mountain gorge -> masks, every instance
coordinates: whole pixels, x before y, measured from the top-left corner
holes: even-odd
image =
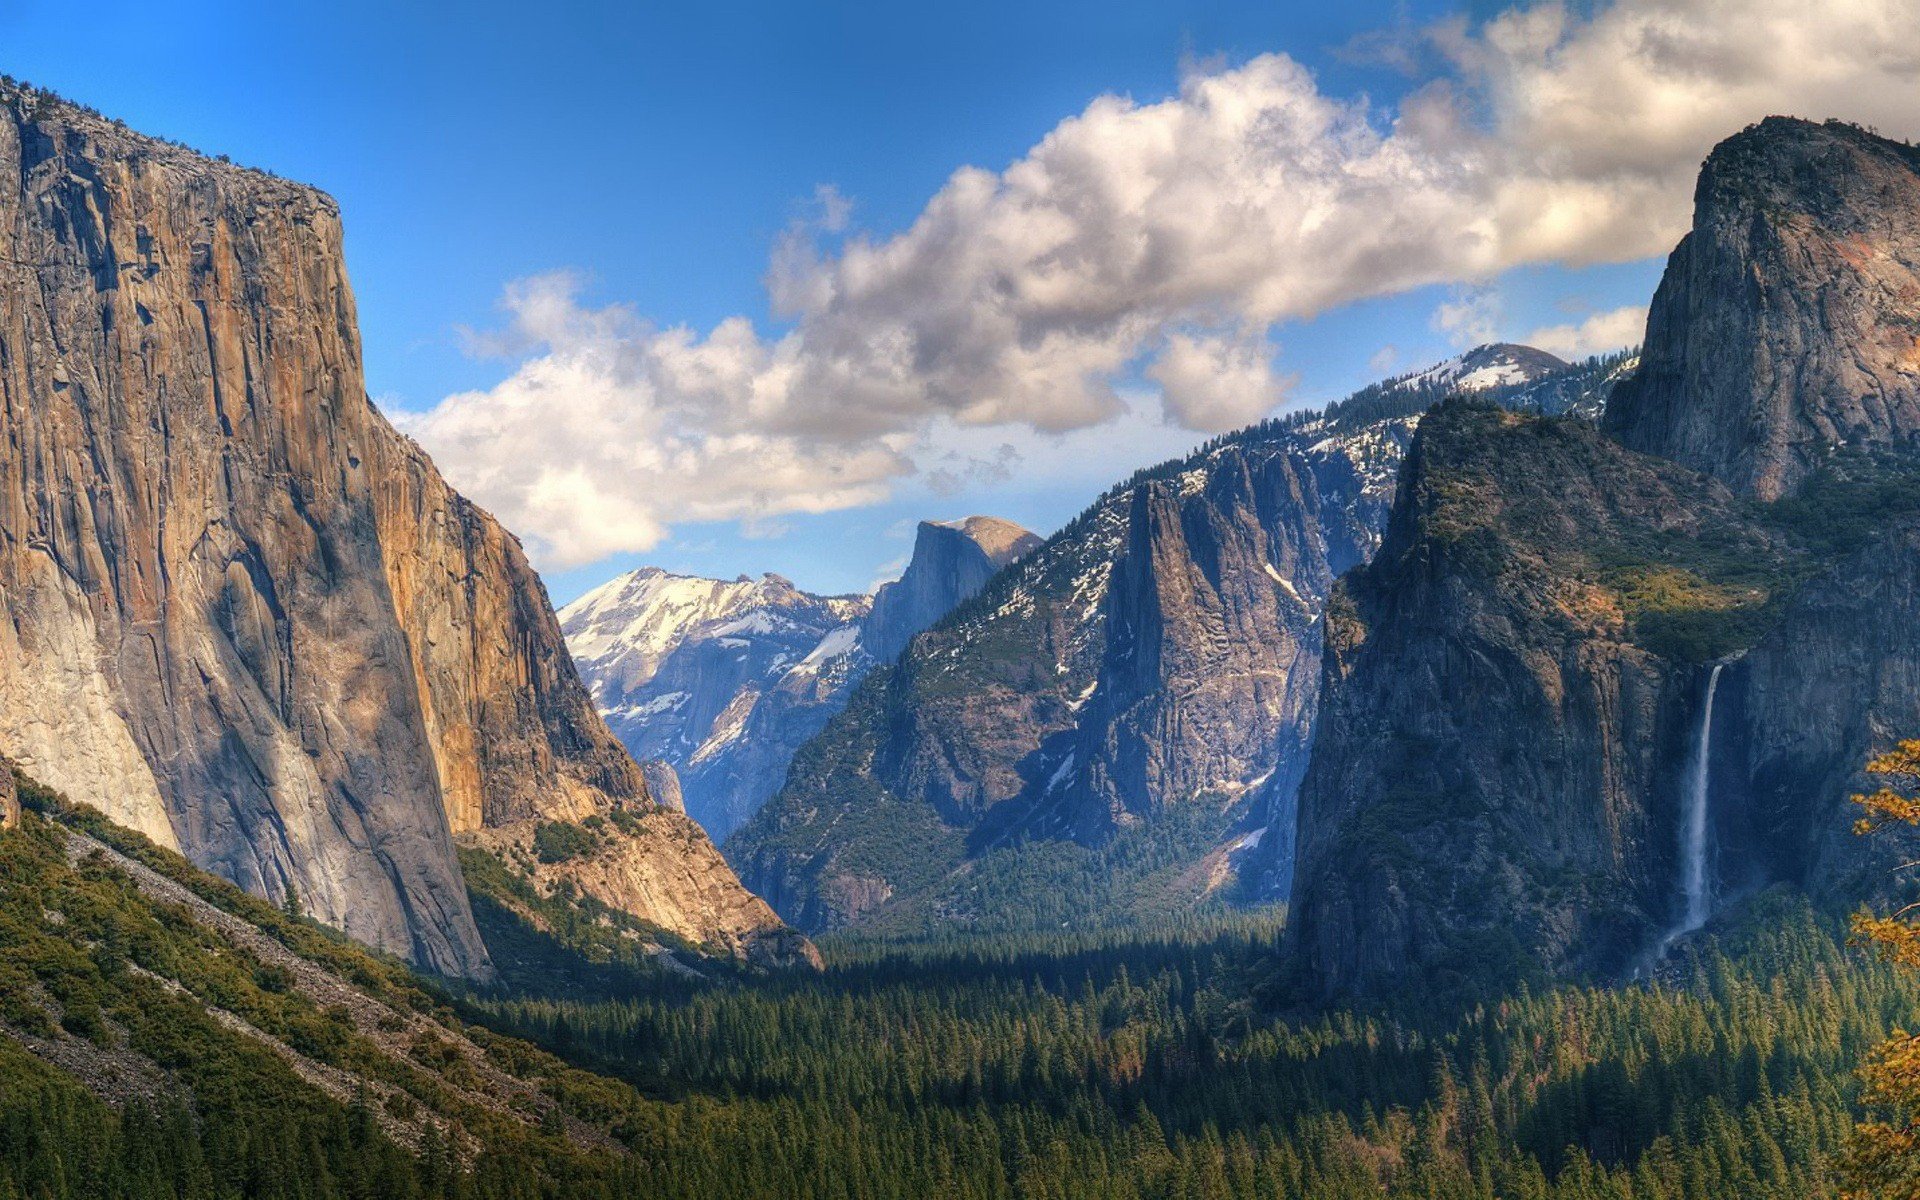
[[[598,587],[560,610],[560,625],[583,678],[610,726],[637,759],[677,773],[687,812],[715,838],[723,838],[758,810],[783,782],[794,751],[843,706],[855,683],[877,664],[891,661],[913,637],[981,588],[990,577],[1040,541],[1011,522],[976,515],[954,523],[921,522],[904,575],[868,596],[815,597],[776,575],[725,582],[643,568]]]
[[[1620,364],[1599,361],[1572,368],[1528,347],[1490,346],[1433,370],[1372,387],[1324,413],[1270,422],[1138,475],[1112,491],[862,684],[843,713],[797,755],[784,791],[724,846],[744,879],[801,928],[933,928],[1046,920],[1106,921],[1188,905],[1227,886],[1237,873],[1249,894],[1284,895],[1292,863],[1292,805],[1315,719],[1322,607],[1336,576],[1371,556],[1387,513],[1400,460],[1426,406],[1463,389],[1558,413],[1589,402]]]
[[[1422,423],[1380,557],[1342,583],[1331,606],[1323,721],[1303,791],[1293,939],[1322,994],[1386,991],[1413,974],[1479,982],[1547,974],[1620,975],[1690,928],[1685,880],[1700,877],[1707,911],[1779,882],[1846,904],[1886,890],[1904,844],[1854,839],[1849,803],[1868,756],[1920,727],[1913,640],[1917,462],[1908,431],[1919,364],[1913,359],[1920,176],[1913,150],[1847,126],[1772,119],[1721,144],[1703,169],[1693,230],[1675,253],[1651,311],[1641,367],[1612,393],[1601,428],[1449,405]],[[1701,836],[1688,836],[1688,804],[1700,805]]]
[[[991,517],[921,524],[903,578],[869,596],[814,596],[775,575],[724,581],[637,570],[555,612],[515,537],[457,493],[368,400],[336,206],[316,190],[196,155],[0,77],[0,1200],[662,1200],[1271,1197],[1299,1200],[1827,1200],[1898,1193],[1849,1183],[1859,1130],[1881,1110],[1871,1063],[1911,1077],[1919,940],[1878,958],[1848,940],[1855,907],[1919,900],[1920,826],[1859,839],[1848,795],[1887,780],[1861,765],[1920,724],[1920,152],[1849,126],[1769,119],[1718,147],[1636,350],[1574,363],[1502,343],[1225,436],[1123,480],[1047,539]]]
[[[315,190],[197,156],[35,91],[8,85],[0,96],[0,655],[0,748],[45,782],[263,896],[291,901],[358,938],[439,972],[485,978],[492,968],[471,911],[455,841],[497,853],[544,888],[568,882],[694,943],[739,953],[782,930],[770,911],[743,890],[698,828],[652,803],[639,769],[603,725],[568,656],[543,588],[512,536],[447,486],[423,453],[368,403],[335,203]],[[618,816],[625,832],[571,862],[541,861],[528,850],[541,826]]]

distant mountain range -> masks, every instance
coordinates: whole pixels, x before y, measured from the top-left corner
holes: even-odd
[[[740,873],[790,921],[813,931],[856,925],[890,930],[1107,923],[1188,906],[1214,896],[1284,897],[1292,869],[1292,807],[1313,731],[1319,685],[1321,616],[1335,577],[1372,556],[1420,413],[1440,398],[1469,392],[1531,412],[1593,411],[1625,360],[1569,365],[1532,348],[1496,344],[1365,390],[1326,411],[1267,422],[1128,479],[913,643],[894,666],[872,673],[820,735],[798,752],[783,792],[723,846]]]
[[[901,578],[866,596],[815,596],[777,575],[721,581],[644,568],[616,578],[560,610],[561,628],[590,692],[610,726],[636,758],[677,771],[687,813],[721,839],[752,815],[782,785],[792,753],[842,707],[854,684],[876,664],[891,661],[914,636],[977,591],[992,575],[1040,541],[1011,522],[976,515],[957,522],[921,522],[910,561]]]

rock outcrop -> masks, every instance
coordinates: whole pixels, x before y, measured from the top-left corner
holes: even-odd
[[[1677,905],[1679,796],[1707,661],[1736,649],[1798,570],[1801,556],[1725,486],[1675,464],[1622,449],[1587,425],[1455,404],[1423,421],[1379,556],[1341,581],[1329,610],[1321,720],[1301,794],[1292,935],[1323,992],[1379,992],[1416,976],[1437,985],[1452,972],[1481,972],[1507,983],[1517,974],[1615,971],[1652,946]]]
[[[266,897],[296,892],[309,913],[439,972],[484,976],[489,969],[456,861],[454,836],[504,836],[544,819],[580,819],[618,805],[653,814],[640,771],[600,720],[568,657],[542,587],[511,534],[447,487],[424,455],[368,403],[335,203],[317,190],[198,157],[27,89],[0,95],[0,574],[0,739],[38,778]],[[697,941],[724,942],[779,927],[741,892],[705,925],[691,912],[680,931]],[[730,875],[690,824],[681,836],[627,846],[636,860]]]
[[[12,763],[0,756],[0,829],[9,829],[19,825],[21,810]]]
[[[844,706],[853,687],[876,663],[888,661],[916,634],[978,591],[992,574],[1039,541],[1011,522],[977,516],[950,523],[923,522],[904,576],[869,596],[819,596],[801,591],[778,574],[723,582],[643,567],[591,591],[561,611],[561,625],[581,672],[610,726],[638,759],[658,758],[679,772],[689,813],[715,838],[724,838],[757,811],[784,781],[792,755]]]
[[[1845,906],[1886,889],[1916,839],[1856,839],[1848,797],[1862,788],[1867,757],[1920,730],[1920,500],[1920,362],[1915,356],[1920,294],[1920,154],[1850,127],[1771,119],[1717,147],[1701,175],[1694,229],[1673,256],[1653,307],[1641,366],[1608,400],[1601,438],[1585,425],[1457,408],[1429,417],[1420,430],[1381,555],[1343,582],[1331,609],[1320,727],[1302,796],[1292,938],[1319,993],[1387,992],[1410,981],[1614,973],[1647,960],[1688,929],[1687,878],[1697,870],[1703,915],[1771,883],[1797,884]],[[1704,814],[1706,835],[1693,839],[1682,824],[1683,799]]]
[[[862,642],[875,662],[892,663],[915,636],[931,627],[955,607],[979,592],[992,576],[1039,545],[1042,539],[1012,522],[985,516],[972,516],[956,522],[921,522],[917,527],[914,551],[901,578],[880,588],[874,598],[871,612],[863,624]]]
[[[641,767],[650,795],[657,804],[683,814],[687,812],[683,789],[677,772],[668,760],[656,758],[642,762]]]
[[[1712,151],[1698,181],[1693,228],[1673,253],[1651,308],[1641,368],[1611,399],[1605,426],[1626,445],[1707,471],[1741,493],[1770,499],[1791,493],[1840,446],[1911,445],[1920,434],[1920,150],[1834,121],[1823,125],[1776,116],[1729,139]]]
[[[803,930],[886,920],[913,926],[1111,920],[1126,905],[1158,913],[1239,882],[1254,895],[1284,896],[1292,868],[1294,802],[1316,710],[1322,608],[1336,575],[1371,555],[1392,498],[1395,474],[1422,409],[1462,385],[1512,403],[1567,406],[1592,392],[1614,365],[1598,363],[1547,377],[1501,347],[1367,390],[1322,416],[1271,422],[1135,476],[997,578],[977,598],[916,639],[893,668],[870,675],[841,715],[797,755],[785,790],[724,846],[743,878]],[[1084,892],[1092,879],[1104,893],[1056,914],[1057,893]]]

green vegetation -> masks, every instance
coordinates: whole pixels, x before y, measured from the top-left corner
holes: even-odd
[[[585,1005],[545,1000],[480,1000],[477,1013],[689,1106],[680,1154],[708,1141],[733,1171],[707,1177],[715,1196],[820,1196],[1446,1198],[1465,1200],[1805,1200],[1836,1195],[1833,1161],[1852,1120],[1850,1068],[1860,1053],[1920,1000],[1920,986],[1843,949],[1838,932],[1791,895],[1762,897],[1748,930],[1702,945],[1673,979],[1616,989],[1565,988],[1448,1010],[1413,996],[1391,1011],[1275,1017],[1264,1009],[1278,922],[1217,920],[1155,935],[1024,935],[889,947],[870,942],[831,944],[827,975]]]
[[[598,995],[613,987],[655,986],[664,970],[659,951],[695,951],[681,936],[610,907],[563,879],[551,895],[538,889],[525,874],[512,868],[490,851],[467,846],[459,851],[462,870],[478,924],[505,990],[534,994]],[[718,963],[706,963],[701,970],[711,974],[725,970]]]
[[[600,839],[594,832],[578,824],[564,821],[550,821],[538,824],[533,839],[535,852],[542,863],[557,864],[590,854],[600,846]]]
[[[1285,1012],[1277,915],[1193,917],[1150,931],[831,942],[824,976],[689,978],[606,969],[595,1000],[474,992],[449,1000],[385,961],[204,874],[94,815],[29,788],[29,816],[0,842],[0,1014],[12,1036],[0,1036],[0,1197],[564,1197],[1101,1198],[1272,1196],[1305,1200],[1799,1200],[1837,1195],[1833,1165],[1854,1114],[1850,1067],[1920,1001],[1920,982],[1842,947],[1839,930],[1790,893],[1761,896],[1743,928],[1701,943],[1675,975],[1644,986],[1539,990],[1453,1008],[1422,993],[1380,1011]],[[58,821],[88,830],[316,962],[435,1025],[382,1048],[352,1019],[316,1006],[287,973],[178,906],[154,900],[100,852],[69,860]],[[159,1067],[163,1087],[116,1110],[28,1047],[34,1040],[136,1054]],[[404,1091],[406,1105],[338,1100],[299,1077],[275,1051],[210,1014],[213,1005],[353,1076]],[[460,1037],[549,1105],[535,1121],[474,1105]],[[433,1115],[415,1146],[382,1132],[385,1116]],[[603,1075],[587,1074],[502,1033],[525,1037]]]

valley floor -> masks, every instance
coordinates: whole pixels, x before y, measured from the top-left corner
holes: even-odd
[[[1497,1001],[1458,1001],[1477,981],[1431,979],[1420,994],[1370,1013],[1298,1009],[1279,959],[1280,915],[1200,917],[1157,931],[979,935],[948,941],[830,941],[821,975],[707,977],[573,959],[552,944],[507,990],[451,994],[222,882],[92,815],[35,792],[33,813],[0,846],[0,1197],[501,1198],[1094,1198],[1283,1197],[1298,1200],[1758,1200],[1838,1196],[1835,1163],[1855,1114],[1853,1070],[1888,1031],[1920,1008],[1920,983],[1845,947],[1840,927],[1785,890],[1755,898],[1736,924],[1687,943],[1654,981],[1608,988],[1523,988]]]
[[[590,1003],[523,999],[476,1003],[477,1016],[684,1105],[682,1137],[662,1148],[656,1194],[700,1196],[1013,1197],[1587,1198],[1792,1200],[1837,1195],[1833,1161],[1851,1121],[1852,1069],[1893,1023],[1920,1003],[1915,983],[1860,957],[1796,896],[1764,896],[1746,928],[1694,947],[1656,984],[1609,989],[1556,989],[1463,1007],[1412,1000],[1389,1012],[1284,1019],[1268,1014],[1287,986],[1271,972],[1278,920],[1225,921],[1157,934],[990,938],[904,949],[848,942],[828,947],[831,966],[823,978]]]

